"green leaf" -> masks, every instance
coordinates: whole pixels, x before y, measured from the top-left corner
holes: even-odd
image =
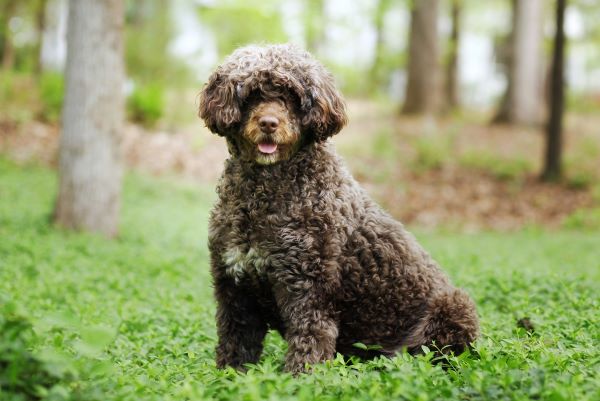
[[[99,325],[81,330],[81,339],[73,344],[75,350],[82,355],[90,357],[97,357],[114,339],[116,335],[115,329],[107,326]]]
[[[65,310],[57,310],[46,314],[34,323],[34,327],[38,332],[42,330],[42,332],[57,328],[66,329],[64,328],[72,329],[76,328],[80,326],[80,322],[78,318],[72,312]]]

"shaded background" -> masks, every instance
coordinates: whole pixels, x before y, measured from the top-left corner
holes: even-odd
[[[211,70],[234,48],[249,43],[293,42],[308,49],[331,69],[350,106],[350,125],[334,139],[358,180],[394,215],[408,223],[426,227],[448,227],[471,230],[486,228],[510,230],[530,225],[558,226],[598,225],[600,158],[600,51],[599,4],[590,0],[569,1],[565,17],[567,51],[565,59],[566,109],[561,178],[551,183],[541,183],[549,98],[551,60],[556,22],[554,1],[422,1],[421,23],[410,47],[411,2],[399,0],[358,1],[318,0],[265,1],[254,4],[242,1],[129,0],[125,2],[125,84],[127,124],[124,129],[123,144],[127,166],[156,174],[178,174],[212,186],[218,177],[226,151],[224,143],[208,133],[196,116],[197,95]],[[2,66],[0,85],[0,123],[2,152],[19,161],[37,160],[56,166],[64,83],[68,5],[66,0],[38,0],[25,2],[2,0],[0,47]],[[406,99],[412,58],[427,83],[425,106],[411,108]],[[511,95],[511,82],[521,91]],[[519,19],[529,28],[519,30]],[[517,111],[529,107],[524,116]]]

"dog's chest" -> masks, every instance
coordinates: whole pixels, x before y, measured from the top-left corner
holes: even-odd
[[[274,279],[273,273],[280,268],[291,247],[304,248],[310,241],[299,234],[305,230],[298,231],[304,217],[300,210],[310,207],[303,203],[302,194],[309,191],[303,186],[259,181],[231,180],[224,188],[216,215],[224,217],[213,222],[214,231],[212,234],[215,238],[219,238],[222,245],[221,260],[225,266],[225,274],[235,280],[238,284],[246,280],[264,282]]]
[[[269,263],[269,259],[268,255],[257,247],[250,247],[246,249],[240,246],[232,245],[227,247],[223,255],[223,262],[226,267],[225,274],[233,278],[237,284],[246,278],[255,279],[266,279],[267,273]]]

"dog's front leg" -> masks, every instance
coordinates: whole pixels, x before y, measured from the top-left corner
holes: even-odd
[[[277,302],[285,324],[285,338],[288,344],[288,349],[286,357],[285,370],[294,374],[305,372],[307,364],[312,364],[332,359],[335,355],[336,343],[338,332],[338,325],[334,318],[334,309],[327,295],[319,290],[319,286],[306,283],[305,287],[311,287],[307,289],[290,288],[282,285],[277,286],[276,291]]]
[[[263,347],[263,341],[267,331],[267,324],[262,318],[255,300],[241,288],[235,285],[232,279],[220,277],[215,280],[215,292],[217,303],[217,311],[216,318],[217,322],[218,344],[216,350],[216,363],[218,368],[229,366],[239,369],[243,369],[245,363],[256,363],[260,357]]]

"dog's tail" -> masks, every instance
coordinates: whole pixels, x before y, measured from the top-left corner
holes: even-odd
[[[426,312],[403,342],[403,346],[412,354],[421,352],[421,345],[433,346],[443,353],[453,352],[457,354],[463,352],[469,344],[479,336],[479,323],[474,303],[462,289],[453,289],[446,292],[439,293],[428,302]]]

